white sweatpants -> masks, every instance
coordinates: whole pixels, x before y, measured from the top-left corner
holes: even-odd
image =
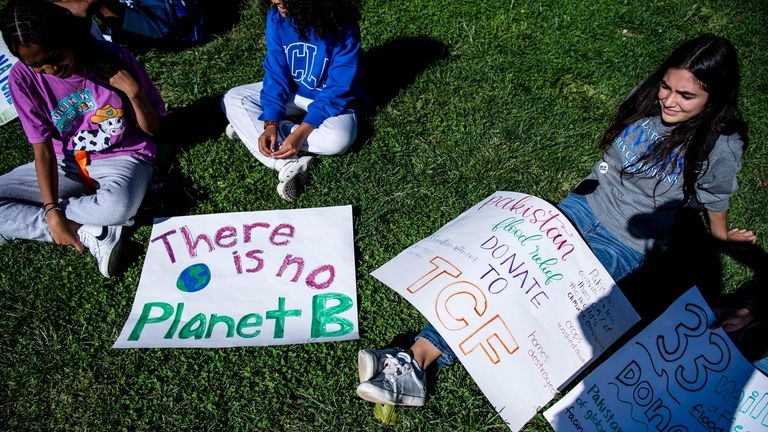
[[[264,112],[259,98],[263,83],[259,82],[234,88],[228,91],[223,98],[223,106],[227,117],[238,136],[250,151],[261,163],[270,168],[278,170],[285,164],[288,159],[276,159],[263,155],[258,148],[258,140],[264,130],[263,123],[258,117]],[[325,155],[334,155],[344,153],[355,139],[357,132],[357,117],[354,111],[348,110],[337,116],[326,119],[319,127],[313,130],[306,141],[302,146],[301,150],[314,154]],[[285,105],[286,111],[286,116],[299,116],[305,114],[313,100],[296,95]]]

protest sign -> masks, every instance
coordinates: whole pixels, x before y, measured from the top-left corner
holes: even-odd
[[[518,430],[573,377],[639,319],[637,315],[575,229],[556,207],[537,197],[513,192],[496,192],[427,238],[414,244],[372,274],[412,303],[439,331],[510,428]]]
[[[768,379],[753,367],[737,350],[722,329],[711,330],[708,325],[714,321],[714,316],[696,288],[692,288],[667,309],[665,313],[598,367],[571,391],[545,412],[545,416],[556,431],[607,431],[722,432],[727,431],[754,432],[768,430]]]
[[[0,126],[16,118],[17,114],[11,97],[8,80],[11,67],[19,60],[11,54],[3,40],[0,36],[0,92],[2,93],[0,97]]]
[[[357,308],[351,206],[338,207],[216,214],[157,219],[152,230],[148,250],[131,313],[114,347],[119,348],[160,347],[217,347],[290,344],[355,339],[358,335]]]

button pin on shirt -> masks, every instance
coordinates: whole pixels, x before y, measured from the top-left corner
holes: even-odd
[[[605,162],[601,162],[599,165],[598,169],[601,174],[603,174],[607,173],[608,169],[608,164]]]

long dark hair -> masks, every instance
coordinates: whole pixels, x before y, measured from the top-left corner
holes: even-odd
[[[282,0],[281,2],[286,9],[294,27],[302,40],[308,40],[313,30],[320,39],[331,38],[340,38],[349,26],[357,24],[361,17],[359,0]],[[261,8],[264,13],[273,6],[271,0],[261,0]]]
[[[108,83],[110,77],[119,70],[126,68],[121,59],[102,47],[90,33],[90,20],[74,16],[66,9],[45,0],[12,0],[3,8],[0,19],[3,38],[10,52],[18,57],[20,46],[36,45],[50,52],[59,52],[69,49],[73,50],[75,61],[98,78]]]
[[[612,123],[603,136],[601,143],[603,150],[607,150],[627,126],[645,117],[661,116],[658,92],[663,77],[670,68],[680,68],[689,71],[708,94],[708,101],[703,111],[692,118],[675,125],[671,132],[652,145],[649,150],[632,165],[625,168],[625,172],[635,166],[649,166],[642,171],[653,172],[657,168],[667,169],[670,174],[684,155],[683,171],[684,191],[692,193],[696,180],[695,162],[705,159],[705,143],[708,133],[728,134],[739,133],[746,146],[746,123],[742,120],[738,105],[740,82],[740,70],[736,50],[730,41],[724,38],[707,34],[687,41],[677,47],[672,53],[620,106]]]

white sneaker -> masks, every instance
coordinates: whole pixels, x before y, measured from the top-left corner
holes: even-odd
[[[237,140],[240,138],[239,137],[232,124],[230,123],[226,126],[225,133],[225,134],[229,139],[233,140]]]
[[[307,171],[314,157],[310,156],[303,156],[299,158],[290,160],[278,171],[278,178],[279,182],[277,186],[277,192],[280,197],[287,201],[292,202],[300,195],[303,190],[308,179],[308,175]]]
[[[310,166],[314,158],[313,156],[303,156],[296,159],[289,159],[283,167],[278,171],[278,180],[281,182],[286,182],[293,178],[301,173],[306,173]]]
[[[122,226],[95,226],[83,225],[77,231],[80,241],[97,260],[99,270],[103,276],[109,277],[115,273],[119,259],[120,251],[122,244]]]
[[[303,191],[305,185],[306,177],[304,174],[300,173],[291,179],[285,182],[279,182],[276,189],[279,196],[289,202],[293,202]]]

